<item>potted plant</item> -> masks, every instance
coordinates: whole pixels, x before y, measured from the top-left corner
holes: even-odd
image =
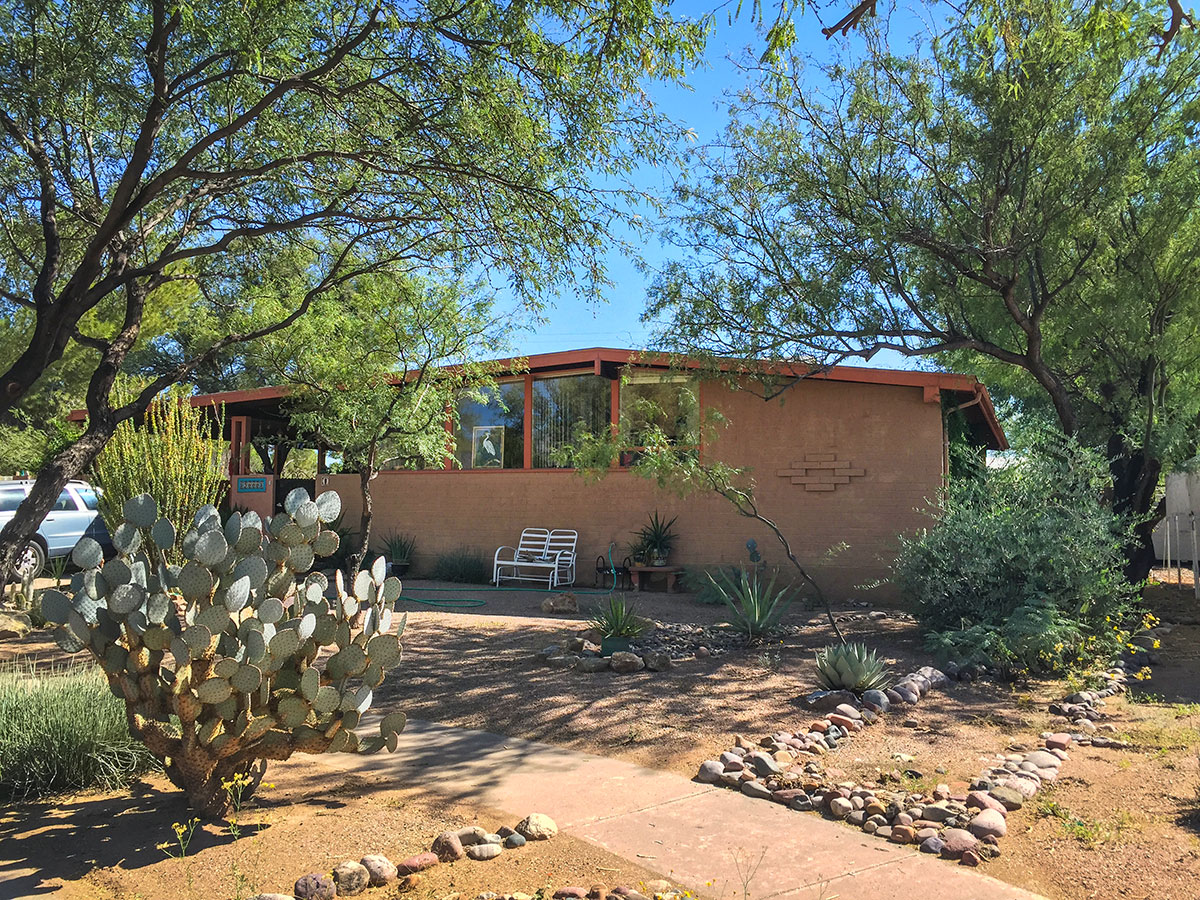
[[[640,542],[647,552],[651,565],[656,566],[666,566],[667,558],[677,539],[677,535],[672,529],[678,517],[665,521],[660,518],[656,510],[650,518],[649,522],[638,531]]]
[[[392,532],[382,537],[383,553],[391,565],[391,574],[400,577],[404,576],[409,568],[416,540],[415,535],[408,535]]]
[[[618,651],[629,651],[631,640],[647,631],[648,624],[645,620],[637,616],[634,607],[626,604],[624,595],[619,594],[611,597],[606,604],[597,608],[590,620],[591,626],[601,632],[601,655],[607,657]]]

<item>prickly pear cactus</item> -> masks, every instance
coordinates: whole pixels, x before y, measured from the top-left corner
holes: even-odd
[[[134,497],[123,506],[124,522],[111,536],[119,555],[105,563],[98,543],[84,537],[72,555],[81,570],[71,581],[69,595],[51,589],[42,594],[43,615],[59,625],[57,640],[67,652],[89,651],[99,660],[114,694],[125,701],[131,729],[163,763],[167,774],[200,812],[218,817],[227,812],[229,798],[221,783],[243,772],[257,785],[269,760],[284,760],[296,752],[371,752],[394,748],[406,717],[396,712],[383,717],[378,734],[362,741],[355,731],[385,673],[399,663],[405,616],[393,617],[392,607],[402,591],[398,578],[386,578],[382,557],[370,571],[359,572],[348,592],[339,570],[332,599],[325,576],[309,572],[315,557],[327,557],[338,550],[338,534],[324,526],[340,513],[340,496],[328,491],[314,500],[301,488],[286,496],[285,511],[264,523],[255,513],[234,514],[223,524],[212,505],[201,509],[181,537],[148,494]],[[168,565],[160,548],[181,547],[185,565]]]

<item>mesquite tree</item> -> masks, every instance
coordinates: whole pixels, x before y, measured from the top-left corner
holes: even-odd
[[[87,427],[81,437],[45,464],[28,499],[0,534],[0,572],[9,567],[67,480],[83,471],[120,421],[137,416],[155,394],[235,343],[251,341],[290,325],[321,295],[364,271],[436,260],[452,265],[481,264],[508,277],[529,298],[568,274],[587,284],[599,282],[608,202],[590,184],[596,172],[618,176],[643,159],[661,159],[668,133],[641,86],[647,79],[676,79],[702,46],[704,24],[674,20],[661,3],[548,0],[513,5],[494,0],[455,5],[432,0],[362,4],[309,0],[293,3],[195,3],[178,0],[15,0],[0,11],[0,304],[25,330],[16,356],[0,361],[0,418],[10,415],[43,374],[75,344],[96,352],[87,390]],[[280,254],[303,254],[304,283],[275,320],[226,331],[152,381],[132,402],[113,407],[109,390],[160,291],[184,279],[205,292],[225,281],[246,281]],[[89,312],[102,308],[112,328],[92,330]]]
[[[763,74],[763,95],[748,97],[697,178],[681,186],[674,238],[685,254],[657,280],[647,318],[666,317],[665,339],[674,349],[736,356],[805,358],[817,367],[891,351],[979,369],[988,382],[1054,419],[1065,432],[1104,449],[1112,464],[1112,506],[1137,524],[1127,574],[1138,582],[1148,573],[1161,467],[1195,453],[1200,373],[1193,340],[1200,327],[1200,150],[1194,126],[1200,106],[1200,41],[1191,30],[1176,36],[1161,54],[1152,43],[1156,12],[1128,2],[1098,18],[1090,3],[970,3],[928,47],[900,57],[889,52],[878,34],[871,36],[860,60],[822,66],[828,86],[817,88],[800,60]]]

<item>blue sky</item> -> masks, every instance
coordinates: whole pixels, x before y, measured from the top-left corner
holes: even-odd
[[[563,292],[544,313],[547,323],[515,337],[515,350],[523,355],[594,346],[641,348],[650,344],[650,328],[640,321],[650,278],[621,253],[613,252],[607,258],[612,285],[607,290],[604,304],[587,303]],[[697,133],[697,147],[718,138],[727,121],[726,98],[748,85],[747,75],[738,65],[757,58],[765,45],[750,10],[751,2],[743,3],[741,14],[730,22],[729,7],[717,12],[714,29],[707,43],[704,65],[686,78],[690,89],[655,85],[651,92],[658,107],[675,121]],[[833,0],[818,12],[811,8],[795,17],[798,52],[826,59],[862,40],[856,33],[826,41],[820,30],[822,24],[832,24],[853,4]],[[881,4],[878,11],[888,19],[895,49],[895,40],[919,27],[918,13]],[[639,188],[662,193],[669,189],[673,172],[642,168],[634,181]],[[641,248],[642,257],[653,266],[669,259],[673,251],[651,234]],[[702,0],[690,0],[672,7],[678,15],[694,4],[697,16],[712,6]],[[881,364],[896,367],[905,365],[902,357],[895,354]]]

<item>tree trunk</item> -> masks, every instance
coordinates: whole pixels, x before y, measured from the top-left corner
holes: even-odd
[[[376,474],[375,464],[376,460],[376,447],[372,445],[363,464],[359,468],[362,506],[360,520],[360,535],[358,548],[351,560],[351,569],[348,574],[353,578],[357,573],[369,551],[369,547],[373,517],[373,504],[370,489],[370,485]]]
[[[1165,499],[1155,503],[1155,496],[1162,471],[1162,462],[1148,455],[1144,449],[1134,449],[1126,446],[1120,437],[1114,436],[1108,446],[1113,489],[1112,506],[1114,513],[1128,518],[1133,524],[1132,537],[1126,549],[1125,577],[1133,584],[1139,584],[1147,578],[1156,559],[1152,541],[1153,530],[1165,513]]]
[[[13,517],[0,531],[0,596],[4,595],[9,573],[13,571],[19,557],[56,501],[68,481],[79,476],[93,461],[114,433],[116,425],[111,415],[90,418],[88,429],[77,441],[57,454],[39,473],[28,497],[21,503]]]

